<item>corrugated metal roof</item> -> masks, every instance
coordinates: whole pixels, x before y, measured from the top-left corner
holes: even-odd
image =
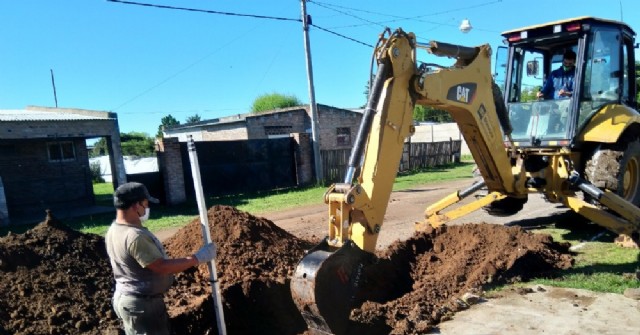
[[[15,122],[18,121],[70,121],[93,120],[113,120],[113,118],[94,116],[84,115],[65,112],[53,112],[33,110],[0,110],[0,121],[11,121]]]

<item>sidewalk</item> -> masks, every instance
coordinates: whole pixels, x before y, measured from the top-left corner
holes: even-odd
[[[457,312],[451,320],[440,323],[430,334],[436,334],[515,335],[538,334],[571,335],[578,334],[596,335],[605,334],[617,335],[622,334],[638,334],[640,327],[640,301],[625,297],[621,294],[601,293],[579,289],[570,289],[538,285],[529,289],[513,290],[505,290],[498,293],[499,297],[489,299],[464,311]]]

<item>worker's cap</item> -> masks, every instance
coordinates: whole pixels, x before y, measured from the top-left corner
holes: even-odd
[[[122,185],[117,188],[114,193],[114,207],[122,209],[127,208],[135,203],[146,199],[150,202],[155,203],[159,203],[159,200],[155,198],[150,195],[147,189],[143,184],[135,182],[130,182]]]
[[[566,50],[563,55],[563,59],[572,60],[576,60],[576,53],[574,51],[570,50]]]

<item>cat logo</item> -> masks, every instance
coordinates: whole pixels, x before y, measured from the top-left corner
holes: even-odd
[[[463,84],[456,85],[450,88],[447,94],[447,99],[457,102],[467,104],[471,104],[475,97],[476,90],[477,84],[473,83],[461,83]]]
[[[469,93],[470,89],[462,86],[457,86],[457,100],[461,102],[468,103],[469,101]]]

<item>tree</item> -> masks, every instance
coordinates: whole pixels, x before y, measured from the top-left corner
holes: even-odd
[[[424,121],[441,123],[448,122],[453,122],[453,119],[449,113],[445,111],[435,109],[431,107],[427,106],[419,105],[415,105],[413,113],[413,120],[420,122],[426,122]]]
[[[270,94],[265,94],[260,96],[255,99],[250,110],[254,113],[256,113],[282,108],[299,106],[302,104],[298,98],[294,96],[289,95],[285,95],[277,93],[272,93]]]
[[[149,157],[155,155],[155,141],[145,133],[139,132],[120,133],[122,155],[127,156]],[[94,144],[94,147],[89,154],[90,157],[96,157],[109,154],[108,153],[107,143],[105,138],[102,138]]]
[[[156,135],[157,138],[163,138],[163,129],[173,126],[180,125],[179,121],[169,114],[161,119],[161,125],[159,126],[158,131]]]
[[[127,156],[149,157],[155,155],[155,140],[144,133],[138,132],[128,132],[130,133],[121,134],[121,146],[123,154]]]
[[[201,119],[200,115],[196,114],[195,115],[187,117],[185,121],[185,124],[191,124],[196,123],[201,121]]]
[[[529,102],[538,100],[537,94],[541,89],[542,88],[537,86],[535,87],[524,88],[521,93],[521,102]]]

